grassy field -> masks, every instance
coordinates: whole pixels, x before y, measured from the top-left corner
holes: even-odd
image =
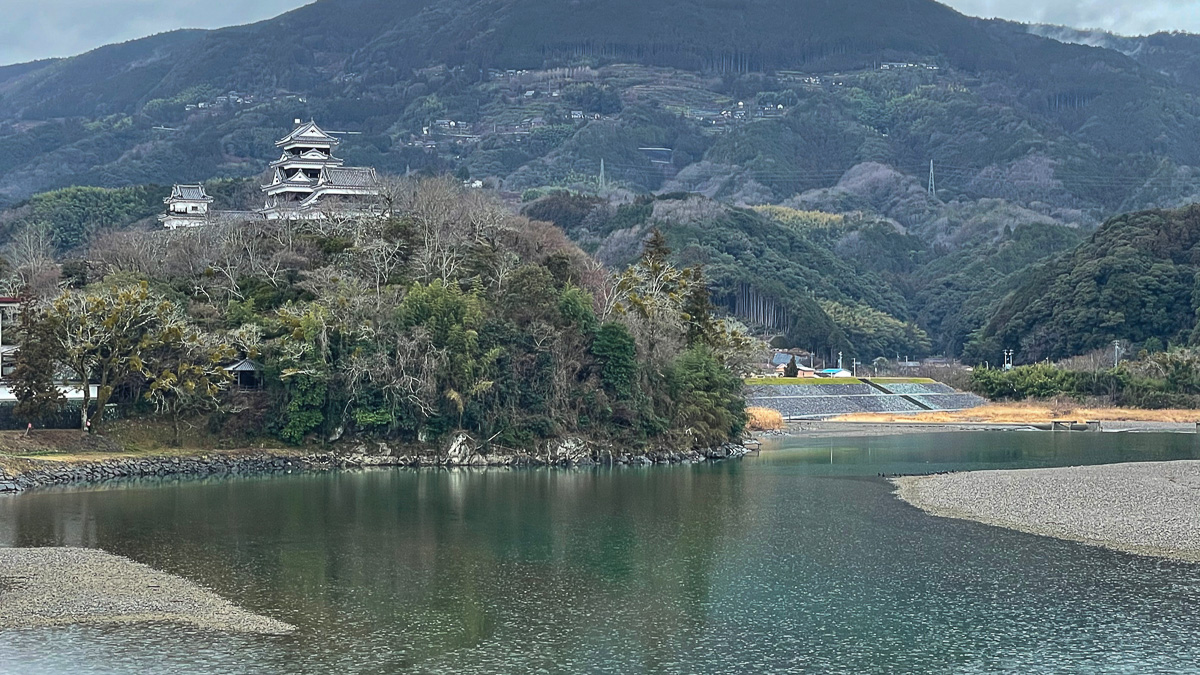
[[[24,431],[0,431],[0,468],[11,474],[19,473],[49,463],[69,464],[153,456],[190,456],[220,454],[235,454],[265,450],[279,453],[300,452],[280,448],[277,442],[261,445],[257,443],[234,449],[219,446],[219,439],[209,434],[200,424],[187,424],[182,447],[172,447],[170,424],[162,420],[131,419],[114,421],[106,424],[99,434],[85,434],[75,429],[37,429],[28,434]]]
[[[1152,410],[1077,406],[1069,403],[1062,404],[1054,402],[1025,402],[1019,403],[990,404],[967,410],[952,412],[930,412],[915,414],[901,414],[867,413],[846,415],[834,418],[833,421],[888,423],[938,423],[979,422],[1001,424],[1024,424],[1047,423],[1053,420],[1069,420],[1077,422],[1097,421],[1164,422],[1181,423],[1200,422],[1200,410]]]

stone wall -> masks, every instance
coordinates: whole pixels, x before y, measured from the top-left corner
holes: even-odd
[[[243,475],[387,466],[420,467],[477,467],[643,465],[671,463],[690,463],[740,457],[748,452],[744,446],[732,444],[701,450],[674,451],[665,449],[621,451],[573,437],[550,442],[533,452],[517,451],[481,454],[468,434],[458,433],[442,449],[425,452],[404,452],[381,442],[370,446],[362,444],[332,452],[302,454],[284,451],[260,451],[188,456],[153,456],[70,463],[47,460],[30,460],[35,466],[14,475],[0,471],[0,492],[18,492],[29,488],[76,483],[96,483],[115,479],[178,476],[201,476]]]

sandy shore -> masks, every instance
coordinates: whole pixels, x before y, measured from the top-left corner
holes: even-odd
[[[1200,562],[1200,460],[1136,463],[1045,469],[983,471],[893,479],[901,499],[933,515],[963,519],[1135,553]]]
[[[0,629],[87,623],[169,622],[220,631],[268,634],[285,634],[295,630],[291,625],[242,610],[219,596],[185,579],[159,571],[126,558],[95,549],[69,548],[0,548]]]
[[[820,438],[831,437],[868,437],[941,432],[986,431],[1038,431],[1029,423],[885,421],[876,422],[823,420],[819,421],[797,421],[789,422],[783,435]],[[1100,423],[1100,432],[1039,431],[1039,433],[1196,433],[1198,427],[1192,422],[1126,421],[1105,421]]]

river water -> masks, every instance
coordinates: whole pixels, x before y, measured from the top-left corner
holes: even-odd
[[[18,673],[398,673],[1079,672],[1111,673],[1200,672],[1200,565],[1141,557],[924,514],[896,499],[878,474],[1200,458],[1200,442],[1195,435],[981,432],[776,442],[758,456],[712,465],[572,470],[380,470],[212,480],[173,480],[42,491],[0,498],[0,546],[96,546],[192,579],[249,609],[299,626],[297,634],[280,637],[232,636],[168,626],[78,627],[0,631],[0,671]]]

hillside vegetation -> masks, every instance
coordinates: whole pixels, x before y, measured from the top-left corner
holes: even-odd
[[[1071,253],[1030,271],[1020,285],[1005,299],[968,351],[977,355],[997,353],[1000,349],[1015,349],[1023,362],[1062,358],[1106,347],[1116,340],[1131,343],[1136,350],[1148,346],[1152,352],[1170,345],[1194,344],[1200,336],[1196,329],[1200,297],[1196,287],[1200,277],[1200,206],[1195,205],[1177,210],[1153,210],[1114,217]]]
[[[17,364],[10,379],[19,399],[16,415],[38,421],[63,406],[54,374],[98,383],[97,399],[84,401],[80,425],[102,426],[106,404],[114,404],[125,414],[158,416],[173,423],[177,440],[197,418],[230,443],[268,435],[291,444],[353,438],[431,445],[461,431],[473,436],[486,453],[540,448],[568,436],[628,446],[709,447],[738,438],[746,419],[739,375],[754,357],[757,343],[713,314],[701,271],[672,265],[665,240],[652,237],[631,264],[610,272],[598,266],[551,225],[521,218],[479,191],[469,191],[447,179],[389,181],[385,192],[390,215],[310,221],[225,222],[176,231],[110,231],[90,243],[85,265],[59,266],[50,253],[14,264],[15,282],[24,285]],[[260,391],[235,391],[225,366],[246,357],[259,364]]]

